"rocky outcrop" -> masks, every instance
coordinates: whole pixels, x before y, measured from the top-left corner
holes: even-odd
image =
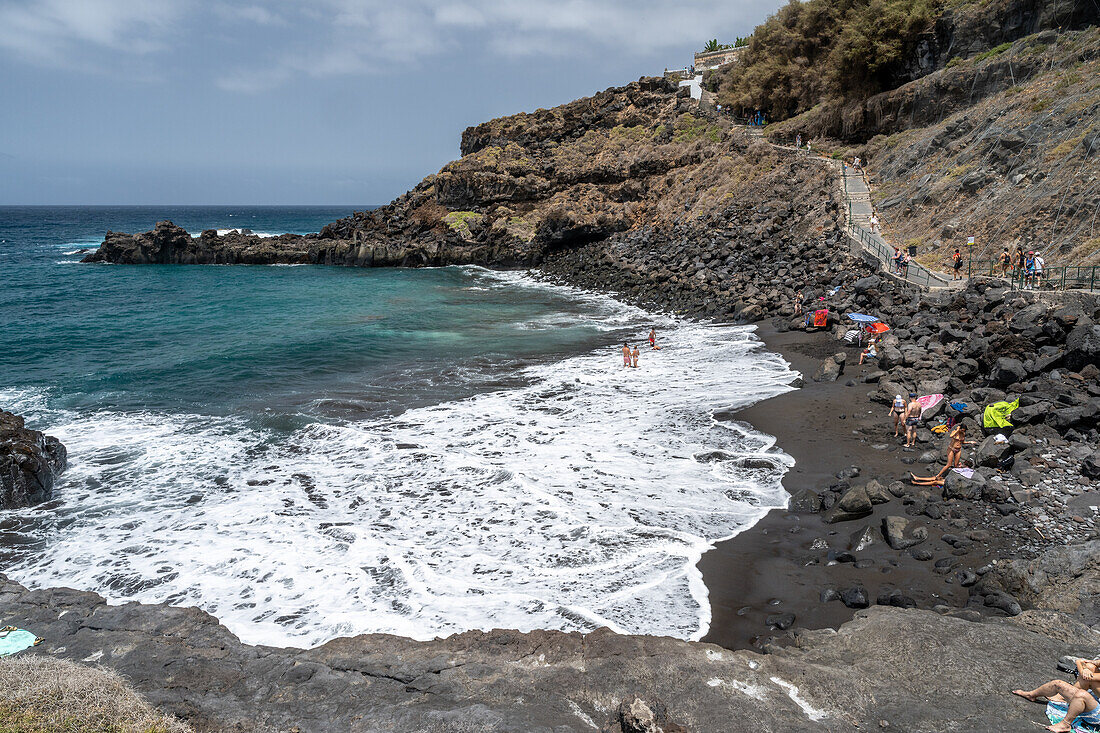
[[[83,261],[137,264],[247,264],[306,263],[355,266],[430,266],[472,264],[500,267],[530,267],[554,251],[600,240],[641,225],[666,227],[678,220],[710,211],[729,194],[728,174],[747,150],[748,138],[667,80],[647,77],[624,87],[610,89],[556,108],[502,118],[470,128],[463,135],[462,156],[388,205],[331,223],[315,235],[265,238],[234,232],[219,237],[213,230],[193,238],[165,221],[144,235],[109,233],[100,248]]]
[[[0,411],[0,509],[12,509],[34,505],[51,499],[55,479],[65,469],[67,456],[65,447],[55,438],[25,427],[23,418],[8,412]]]
[[[339,639],[309,650],[246,646],[208,615],[196,609],[133,604],[108,606],[95,594],[62,589],[30,591],[0,575],[0,618],[45,637],[45,643],[27,652],[95,662],[123,673],[151,703],[202,730],[405,731],[627,730],[706,731],[744,730],[839,731],[886,728],[916,733],[946,730],[980,710],[984,727],[993,730],[1025,730],[1043,715],[1040,708],[1009,697],[1007,689],[1033,686],[1052,677],[1059,657],[1094,651],[1098,636],[1081,624],[1061,623],[1056,639],[1029,629],[1024,620],[975,623],[922,611],[877,607],[862,612],[839,629],[797,633],[792,646],[761,654],[666,638],[617,635],[604,630],[585,635],[559,632],[474,631],[423,643],[382,634]]]

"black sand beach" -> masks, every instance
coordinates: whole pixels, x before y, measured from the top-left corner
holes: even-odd
[[[819,513],[796,513],[776,508],[755,526],[703,555],[699,564],[711,596],[712,626],[703,640],[734,649],[758,646],[784,633],[765,622],[775,614],[795,614],[794,625],[804,628],[838,627],[855,613],[838,600],[820,603],[821,589],[865,586],[872,605],[881,591],[899,590],[925,609],[937,605],[966,606],[968,589],[944,581],[951,576],[933,573],[933,561],[920,562],[907,553],[894,551],[883,541],[879,528],[884,516],[903,513],[898,501],[876,506],[873,514],[860,520],[826,524]],[[868,401],[865,395],[872,386],[860,382],[861,375],[874,369],[858,365],[859,350],[836,340],[831,333],[778,332],[769,324],[760,324],[757,334],[769,350],[780,354],[804,377],[803,387],[736,412],[731,416],[777,438],[777,446],[797,461],[782,481],[790,495],[808,487],[819,492],[838,481],[835,473],[855,465],[861,472],[852,485],[876,478],[884,485],[905,478],[910,470],[920,474],[937,471],[942,464],[906,466],[900,458],[920,454],[901,452],[902,439],[895,438],[887,408]],[[823,359],[844,350],[849,356],[845,372],[836,382],[814,382],[811,377]],[[878,540],[862,552],[852,552],[860,562],[830,562],[830,553],[849,551],[850,536],[869,526]],[[937,541],[944,532],[961,530],[921,517],[932,533],[925,546],[936,549],[936,559],[952,554],[952,547]],[[997,554],[992,548],[975,544],[966,564],[976,567]],[[943,456],[942,445],[936,444],[937,455]]]

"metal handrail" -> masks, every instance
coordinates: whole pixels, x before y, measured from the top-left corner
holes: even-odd
[[[1017,289],[1029,288],[1055,290],[1080,289],[1095,290],[1100,283],[1100,266],[1078,265],[1052,266],[1044,266],[1039,277],[1030,274],[1023,268],[1014,263],[1003,269],[999,261],[989,260],[980,260],[969,264],[968,275],[1000,277],[1009,280],[1013,287]]]

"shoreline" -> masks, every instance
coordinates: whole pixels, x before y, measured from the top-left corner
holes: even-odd
[[[712,613],[710,628],[700,640],[732,649],[764,648],[770,638],[784,634],[766,619],[777,614],[795,614],[793,626],[806,629],[837,628],[857,612],[838,601],[821,603],[821,589],[866,586],[872,606],[880,591],[900,590],[926,609],[938,604],[959,607],[967,605],[968,591],[932,572],[932,563],[899,556],[878,535],[882,517],[901,511],[892,503],[876,506],[873,514],[860,520],[827,524],[820,513],[797,513],[788,508],[772,509],[757,523],[731,539],[719,542],[697,563],[709,593]],[[766,349],[783,357],[804,379],[803,387],[720,416],[750,424],[753,428],[776,438],[776,446],[796,460],[782,479],[783,486],[792,497],[803,489],[821,490],[837,480],[836,473],[853,465],[862,469],[854,484],[877,478],[884,485],[903,476],[899,440],[894,438],[887,409],[866,400],[867,385],[859,381],[861,367],[853,363],[836,382],[814,382],[811,376],[824,357],[843,351],[858,362],[858,350],[835,340],[830,333],[778,332],[769,322],[759,322],[756,333]],[[849,562],[829,562],[829,555],[849,550],[849,535],[869,526],[878,540],[857,555],[866,567]],[[966,559],[979,565],[996,556],[995,550]],[[828,544],[828,551],[810,548],[820,538]]]

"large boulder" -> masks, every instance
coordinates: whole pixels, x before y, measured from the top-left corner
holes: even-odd
[[[993,383],[1004,386],[1023,381],[1027,376],[1027,371],[1023,364],[1020,360],[1009,357],[1001,357],[997,359],[990,375],[990,379]]]
[[[29,506],[51,499],[55,479],[66,468],[67,452],[63,445],[55,438],[25,427],[23,418],[8,412],[0,411],[0,509],[11,509]]]
[[[860,486],[851,488],[843,494],[837,504],[824,515],[824,520],[829,523],[833,523],[858,519],[865,517],[871,514],[873,510],[873,503],[865,487]]]
[[[1012,455],[1014,451],[1010,443],[1002,435],[991,435],[982,441],[975,452],[975,459],[978,465],[993,468],[998,468],[1003,460]]]
[[[1072,370],[1079,370],[1089,364],[1100,366],[1100,324],[1093,324],[1089,325],[1080,325],[1072,329],[1066,338],[1064,364]]]
[[[949,470],[944,480],[943,491],[943,498],[950,499],[977,500],[981,498],[982,488],[986,482],[983,476],[976,472],[969,478],[954,470]]]
[[[926,527],[914,524],[908,518],[893,515],[882,518],[882,533],[890,547],[896,550],[902,550],[920,544],[928,539],[928,531]]]
[[[840,352],[825,359],[813,376],[813,380],[818,382],[827,381],[836,381],[843,372],[846,359],[846,353]]]

